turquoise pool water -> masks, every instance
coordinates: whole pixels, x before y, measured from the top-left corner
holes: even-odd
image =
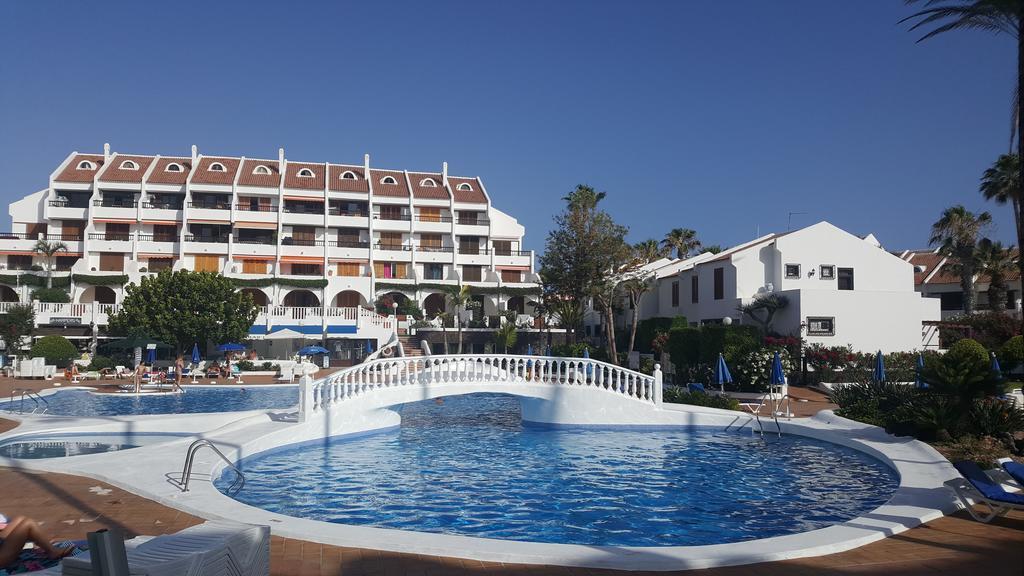
[[[63,390],[51,395],[44,395],[40,401],[15,399],[0,401],[0,414],[12,410],[16,413],[22,410],[26,412],[46,410],[46,414],[69,416],[103,416],[226,412],[265,409],[283,409],[298,405],[298,386],[258,386],[244,387],[186,386],[184,394],[158,394],[137,396],[125,394],[95,394],[85,390]]]
[[[338,523],[526,541],[596,545],[655,546],[717,544],[803,532],[850,520],[885,503],[898,485],[897,476],[888,466],[860,452],[800,436],[769,438],[705,429],[663,431],[540,428],[522,424],[516,398],[480,394],[404,405],[400,429],[367,436],[287,447],[241,461],[247,482],[235,499],[281,514]],[[228,472],[216,482],[223,491],[232,482],[234,473]]]
[[[19,459],[40,459],[57,458],[117,451],[178,439],[187,436],[186,434],[147,433],[59,433],[57,434],[35,434],[16,437],[0,442],[0,456]]]

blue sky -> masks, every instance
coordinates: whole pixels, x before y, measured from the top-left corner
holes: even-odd
[[[47,176],[70,150],[99,152],[106,141],[120,152],[186,154],[193,143],[207,153],[273,157],[281,146],[291,160],[358,162],[368,152],[375,167],[429,170],[448,160],[452,174],[482,176],[495,205],[527,226],[526,248],[541,249],[562,196],[580,182],[608,192],[607,208],[631,230],[630,239],[660,238],[671,227],[694,227],[706,243],[736,244],[764,232],[786,230],[790,211],[794,227],[825,219],[858,234],[874,232],[889,249],[925,247],[930,226],[944,207],[956,203],[995,214],[993,236],[1012,243],[1014,235],[1009,209],[985,203],[976,190],[981,172],[1008,147],[1009,100],[1015,67],[1013,40],[974,32],[952,34],[920,45],[897,21],[912,11],[899,0],[860,2],[809,0],[714,2],[224,2],[39,2],[0,2],[0,201],[5,203],[45,187]]]

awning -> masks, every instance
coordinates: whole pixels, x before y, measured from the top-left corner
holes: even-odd
[[[32,251],[0,251],[0,254],[9,255],[35,255],[36,253]]]
[[[312,202],[316,202],[323,203],[324,199],[321,191],[321,197],[309,196],[298,196],[286,195],[282,197],[286,200],[301,201]]]
[[[527,266],[495,266],[496,271],[497,270],[522,271],[528,271],[531,269]]]
[[[188,223],[191,224],[199,223],[208,224],[222,224],[224,225],[229,224],[229,220],[215,220],[199,219],[195,219],[189,218]]]
[[[104,219],[96,218],[93,222],[106,223],[116,223],[133,224],[138,221],[134,219]]]
[[[237,221],[233,223],[236,228],[257,229],[277,229],[277,224],[272,222],[249,222]]]
[[[261,260],[272,261],[277,258],[273,256],[247,255],[237,255],[237,254],[233,256],[233,260],[237,261],[254,260]]]
[[[161,220],[151,220],[143,219],[142,222],[143,224],[156,225],[177,225],[181,223],[179,221]]]
[[[325,258],[321,257],[292,256],[283,256],[281,259],[282,262],[289,263],[323,263]]]
[[[172,253],[139,253],[138,256],[140,258],[151,258],[174,259],[176,256]]]
[[[347,263],[368,264],[370,260],[366,259],[340,258],[335,258],[331,257],[333,258],[329,258],[329,262],[336,263]]]

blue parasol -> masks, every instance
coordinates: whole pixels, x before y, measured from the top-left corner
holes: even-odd
[[[990,352],[991,360],[991,368],[992,372],[994,372],[998,379],[1002,380],[1003,378],[1002,370],[995,352]]]
[[[195,343],[192,351],[191,360],[193,364],[198,364],[201,360],[200,351],[199,353],[198,343]]]
[[[770,385],[785,385],[785,378],[780,355],[778,351],[775,351],[772,363]]]
[[[921,389],[928,388],[928,384],[922,380],[922,373],[924,369],[925,365],[923,355],[919,353],[915,369],[915,383],[916,387]]]
[[[716,366],[716,381],[719,386],[721,391],[724,392],[724,384],[734,382],[723,355],[720,353],[717,365]]]
[[[244,345],[236,343],[226,343],[218,346],[217,350],[220,352],[242,351],[246,349]]]
[[[321,346],[317,345],[312,345],[301,348],[297,353],[301,356],[309,356],[325,354],[329,354],[329,350]]]
[[[873,380],[878,383],[885,382],[886,378],[883,355],[880,350],[876,353],[875,364],[873,375]]]
[[[368,339],[366,342],[365,350],[367,355],[372,354],[374,350],[372,342]]]
[[[526,354],[528,356],[532,356],[533,352],[532,343],[528,343]],[[532,367],[533,363],[532,359],[530,359],[526,361],[526,366],[528,370]]]
[[[549,357],[551,357],[553,353],[551,345],[548,345],[545,350],[545,355]]]
[[[592,365],[589,363],[587,363],[585,370],[587,377],[591,376],[593,369]],[[585,347],[583,351],[583,358],[590,359],[589,348]]]
[[[150,348],[147,352],[147,364],[152,365],[156,362],[156,348]]]

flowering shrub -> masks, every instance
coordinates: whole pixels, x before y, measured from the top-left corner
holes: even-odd
[[[816,371],[822,371],[841,370],[850,366],[855,361],[856,357],[851,346],[835,346],[829,347],[816,343],[808,346],[805,351],[805,357],[809,365]]]
[[[658,331],[651,342],[651,349],[658,355],[662,354],[665,350],[669,340],[669,334],[666,332]]]
[[[791,374],[794,369],[792,360],[788,351],[784,349],[764,348],[750,352],[739,359],[732,368],[732,374],[739,385],[741,391],[749,391],[758,392],[767,391],[770,381],[772,364],[776,350],[779,351],[784,374]]]

